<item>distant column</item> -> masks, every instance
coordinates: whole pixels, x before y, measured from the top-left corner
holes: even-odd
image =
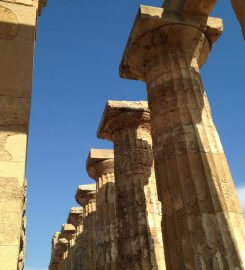
[[[70,244],[69,255],[70,266],[69,270],[80,270],[82,266],[81,263],[82,247],[81,236],[83,229],[83,209],[80,207],[75,207],[70,210],[67,221],[68,224],[72,224],[76,229],[76,234],[74,238],[73,237]]]
[[[116,209],[118,222],[117,226],[118,240],[118,258],[117,269],[165,269],[164,256],[161,229],[161,208],[157,198],[152,151],[152,143],[150,131],[150,115],[147,102],[129,102],[109,101],[105,109],[98,131],[98,138],[107,139],[114,142],[115,166]]]
[[[245,269],[245,242],[244,219],[224,151],[222,147],[218,133],[213,122],[210,108],[207,96],[204,90],[200,74],[200,68],[205,62],[209,54],[212,45],[219,37],[223,28],[222,19],[208,18],[204,21],[197,17],[166,12],[160,8],[141,6],[128,41],[120,69],[121,77],[145,81],[147,86],[149,105],[151,112],[151,127],[158,194],[163,206],[163,221],[162,225],[167,269]]]
[[[116,269],[117,252],[116,239],[116,220],[115,197],[114,163],[114,154],[113,150],[97,149],[91,149],[87,161],[87,171],[90,177],[96,180],[96,188],[97,192],[96,197],[96,225],[97,251],[96,249],[97,257],[97,270],[108,269]]]
[[[23,0],[13,1],[0,0],[0,57],[1,61],[0,66],[0,230],[1,234],[0,241],[0,268],[6,270],[20,270],[24,267],[25,248],[23,240],[23,201],[25,189],[25,170],[26,164],[27,142],[29,123],[32,83],[34,46],[36,37],[37,14],[40,14],[42,8],[47,2],[42,0],[38,1]]]
[[[55,232],[52,239],[51,252],[51,257],[48,270],[58,270],[59,260],[56,255],[55,253],[59,239],[60,232],[56,232],[56,234]]]
[[[73,246],[74,239],[76,236],[76,228],[71,224],[63,224],[61,230],[60,238],[62,239],[66,239],[68,241],[68,245],[67,249],[63,252],[62,259],[60,266],[59,265],[60,269],[58,270],[72,270],[71,265],[71,261],[69,255],[70,255],[71,249]]]
[[[96,184],[91,184],[89,185],[80,185],[77,191],[75,196],[76,200],[83,208],[83,231],[81,236],[82,246],[82,262],[81,262],[83,270],[96,270]]]

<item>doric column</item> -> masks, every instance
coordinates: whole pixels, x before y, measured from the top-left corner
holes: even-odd
[[[63,224],[61,230],[60,238],[62,239],[66,239],[68,242],[68,248],[63,252],[61,265],[60,266],[60,270],[72,270],[71,265],[72,262],[71,257],[71,250],[73,246],[74,240],[74,239],[76,236],[76,228],[71,224]]]
[[[98,132],[98,138],[107,139],[114,142],[115,166],[116,209],[118,224],[117,223],[118,245],[118,258],[117,269],[165,269],[161,229],[161,208],[157,198],[152,151],[152,142],[150,132],[150,115],[147,102],[129,102],[109,101],[103,115]]]
[[[63,259],[63,255],[67,250],[69,246],[69,243],[67,239],[61,237],[61,233],[60,232],[56,232],[53,237],[52,242],[52,253],[50,262],[49,266],[49,270],[61,270],[62,268]]]
[[[68,224],[72,224],[76,229],[76,233],[75,237],[71,240],[70,244],[69,255],[70,266],[69,270],[77,270],[81,269],[82,265],[81,266],[82,246],[81,235],[83,231],[83,209],[80,207],[75,207],[70,210],[67,221]]]
[[[76,193],[75,198],[78,203],[83,207],[83,231],[81,235],[82,247],[82,255],[81,262],[83,270],[96,270],[96,184],[91,184],[89,185],[80,185]]]
[[[199,68],[206,60],[212,45],[222,32],[222,20],[209,17],[205,25],[196,18],[165,14],[163,9],[141,6],[125,51],[120,70],[122,77],[146,81],[147,86],[149,105],[151,112],[151,125],[154,149],[153,148],[159,199],[161,200],[163,209],[163,220],[162,227],[164,235],[164,240],[167,269],[244,269],[245,247],[242,211],[240,207],[234,185],[227,162],[217,131],[213,122],[207,97],[201,80]]]
[[[116,269],[117,252],[116,239],[116,220],[115,197],[114,165],[114,154],[113,150],[99,149],[91,149],[87,161],[87,171],[90,177],[96,180],[96,188],[97,192],[96,197],[96,227],[97,251],[96,249],[97,257],[97,270],[108,269]]]
[[[57,257],[55,257],[55,252],[59,239],[60,232],[55,232],[52,239],[51,252],[51,257],[48,270],[57,270],[58,268],[58,263],[59,263],[57,259]]]
[[[22,217],[23,213],[23,201],[25,189],[25,174],[27,142],[30,108],[32,82],[33,64],[33,55],[36,32],[37,15],[45,4],[44,1],[40,1],[40,7],[38,1],[26,0],[0,0],[0,57],[1,61],[0,68],[0,230],[1,234],[0,241],[0,265],[3,270],[14,270],[23,268],[25,253],[21,234],[23,221]]]
[[[68,224],[72,224],[76,229],[77,235],[81,232],[82,232],[83,222],[83,208],[81,207],[74,207],[72,208],[71,208],[68,216],[67,221]]]

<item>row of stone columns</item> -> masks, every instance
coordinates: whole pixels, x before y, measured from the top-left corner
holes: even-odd
[[[92,269],[165,269],[165,265],[161,227],[161,206],[157,198],[150,130],[150,113],[146,102],[130,102],[108,101],[98,131],[98,137],[114,141],[114,150],[91,149],[87,161],[87,171],[90,177],[96,181],[96,185],[80,185],[75,196],[77,202],[83,207],[83,218],[76,224],[68,217],[68,223],[80,228],[80,232],[72,241],[66,237],[67,243],[63,240],[63,256],[59,258],[59,264],[55,263],[55,249],[53,245],[53,254],[50,265],[50,270],[63,270]],[[76,254],[76,258],[79,258],[79,267],[75,263],[74,250],[80,250]],[[63,239],[65,234],[61,233],[58,239]]]
[[[209,102],[201,80],[200,68],[205,62],[212,47],[222,32],[223,27],[222,20],[187,14],[180,15],[170,10],[173,3],[166,1],[167,9],[141,6],[127,44],[120,68],[120,77],[145,81],[147,85],[148,102],[108,101],[97,132],[98,137],[113,142],[114,152],[107,150],[91,150],[87,162],[88,175],[96,181],[96,185],[79,186],[75,199],[83,208],[83,216],[81,238],[80,263],[81,269],[167,269],[176,270],[245,269],[245,242],[244,219],[226,158],[217,131],[213,122]],[[67,248],[59,269],[65,270],[80,269],[66,266],[65,258],[73,257]],[[211,9],[213,4],[205,2],[207,11]],[[195,8],[205,7],[198,3]]]

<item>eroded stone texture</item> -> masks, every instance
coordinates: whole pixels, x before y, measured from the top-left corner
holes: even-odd
[[[83,207],[83,231],[81,235],[82,249],[81,260],[82,270],[96,270],[96,184],[91,184],[89,185],[80,185],[77,191],[75,196],[77,203]]]
[[[160,204],[157,198],[152,151],[152,142],[150,132],[150,115],[147,102],[131,102],[109,101],[104,112],[98,131],[98,137],[112,141],[114,142],[115,164],[116,210],[117,215],[118,257],[116,269],[165,269],[164,256],[161,229],[161,209]]]
[[[84,215],[83,210],[81,207],[71,208],[67,221],[67,223],[72,224],[76,229],[76,233],[75,237],[71,240],[70,247],[68,256],[69,264],[69,270],[78,270],[82,269],[82,260],[81,262],[82,252],[83,247],[82,244],[83,222],[83,217]]]
[[[193,14],[191,15],[207,16],[210,14],[213,8],[217,1],[218,0],[197,0],[199,1],[193,0],[165,0],[163,4],[163,6],[166,10],[175,11],[182,13]]]
[[[113,150],[99,149],[91,149],[87,161],[87,171],[90,177],[96,180],[96,188],[97,192],[96,197],[96,232],[97,246],[96,253],[97,257],[96,268],[97,270],[108,269],[116,269],[117,254],[116,231],[116,220],[115,197],[114,163],[114,154]]]
[[[25,212],[25,180],[26,150],[28,131],[30,106],[33,66],[33,55],[36,32],[36,27],[38,8],[38,1],[22,0],[14,1],[16,0],[0,1],[0,57],[1,61],[0,70],[0,269],[9,270],[23,269],[25,253],[25,218],[23,213]]]
[[[222,32],[222,23],[219,19],[209,18],[206,26],[202,25],[185,17],[170,17],[168,12],[165,18],[164,10],[151,7],[141,7],[132,31],[121,65],[121,77],[142,80],[147,83],[149,105],[151,112],[151,123],[153,142],[153,149],[159,198],[162,202],[163,212],[163,220],[162,225],[164,240],[167,269],[244,269],[245,253],[244,220],[226,158],[216,129],[212,119],[209,103],[201,81],[199,68],[206,60],[212,44]],[[144,26],[148,24],[148,30]]]
[[[24,188],[24,194],[22,208],[22,223],[20,239],[19,253],[18,262],[18,266],[17,270],[23,270],[24,268],[25,259],[26,247],[26,208],[27,200],[26,195],[27,195],[26,191],[27,185],[27,181],[25,181]]]
[[[238,19],[240,23],[244,38],[245,40],[245,1],[243,0],[231,0],[232,5]]]
[[[63,238],[62,237],[60,232],[56,232],[53,237],[52,242],[52,252],[51,259],[49,267],[49,270],[60,270],[62,269],[62,265],[64,258],[65,255],[64,254],[66,253],[69,246],[69,242],[67,239]]]
[[[165,11],[172,12],[176,12],[180,14],[180,16],[183,14],[187,15],[196,16],[204,16],[204,18],[207,18],[211,12],[213,8],[217,1],[218,0],[198,0],[200,1],[192,0],[165,0],[163,4],[163,9],[164,7]],[[244,37],[245,39],[245,1],[243,0],[231,0],[231,3],[236,14],[238,20],[239,20]]]
[[[67,224],[62,225],[61,233],[55,233],[52,242],[52,253],[50,262],[49,266],[49,270],[81,270],[82,268],[81,255],[82,257],[82,242],[81,238],[83,231],[83,209],[80,207],[75,207],[70,210],[67,220]],[[63,241],[64,238],[67,241]]]

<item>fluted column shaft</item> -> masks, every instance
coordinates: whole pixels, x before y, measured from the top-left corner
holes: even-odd
[[[244,220],[228,165],[218,134],[213,122],[207,97],[202,84],[199,67],[204,64],[208,56],[212,43],[216,41],[222,30],[222,20],[210,18],[204,23],[187,16],[180,17],[157,8],[143,7],[140,11],[133,28],[121,66],[121,76],[145,81],[147,86],[149,106],[151,113],[151,127],[156,176],[159,198],[162,202],[163,212],[163,220],[162,225],[167,269],[200,269],[204,270],[213,269],[244,269],[245,251]],[[146,32],[146,18],[152,28]]]
[[[196,59],[181,49],[169,49],[159,61],[155,67],[147,74],[148,97],[151,114],[152,133],[154,144],[154,152],[156,172],[159,185],[159,192],[163,207],[164,221],[163,226],[166,249],[169,253],[167,257],[171,258],[168,264],[173,269],[178,269],[181,265],[190,266],[197,269],[211,269],[233,269],[242,265],[241,259],[244,254],[244,232],[241,225],[243,219],[233,182],[227,162],[217,131],[213,122],[207,97],[203,87]],[[172,245],[177,241],[177,245]]]
[[[84,270],[95,270],[96,268],[96,212],[95,214],[96,208],[96,201],[94,200],[90,200],[84,207],[84,227],[82,239],[82,250],[83,248],[82,257],[82,266]]]
[[[117,252],[116,237],[116,220],[115,197],[114,163],[114,155],[113,150],[101,149],[91,149],[89,156],[87,160],[87,170],[90,177],[96,180],[96,231],[97,247],[96,251],[97,255],[97,260],[96,265],[98,270],[107,269],[116,269]]]
[[[118,252],[117,269],[165,269],[164,255],[161,231],[161,209],[160,204],[157,198],[152,151],[152,145],[150,131],[150,116],[147,102],[127,102],[109,101],[106,107],[98,132],[98,136],[113,141],[114,145],[115,171],[116,204],[117,224],[117,234]]]
[[[83,270],[96,270],[96,187],[93,183],[89,185],[83,185],[79,186],[75,196],[76,201],[83,207],[83,229],[81,234],[79,238],[81,249],[81,256],[80,265]]]
[[[161,222],[161,208],[157,199],[156,187],[150,135],[149,126],[132,129],[124,129],[117,132],[113,137],[115,156],[115,163],[116,191],[117,214],[118,222],[118,248],[120,269],[165,269],[165,263],[163,253],[163,247],[161,230],[160,226]]]

